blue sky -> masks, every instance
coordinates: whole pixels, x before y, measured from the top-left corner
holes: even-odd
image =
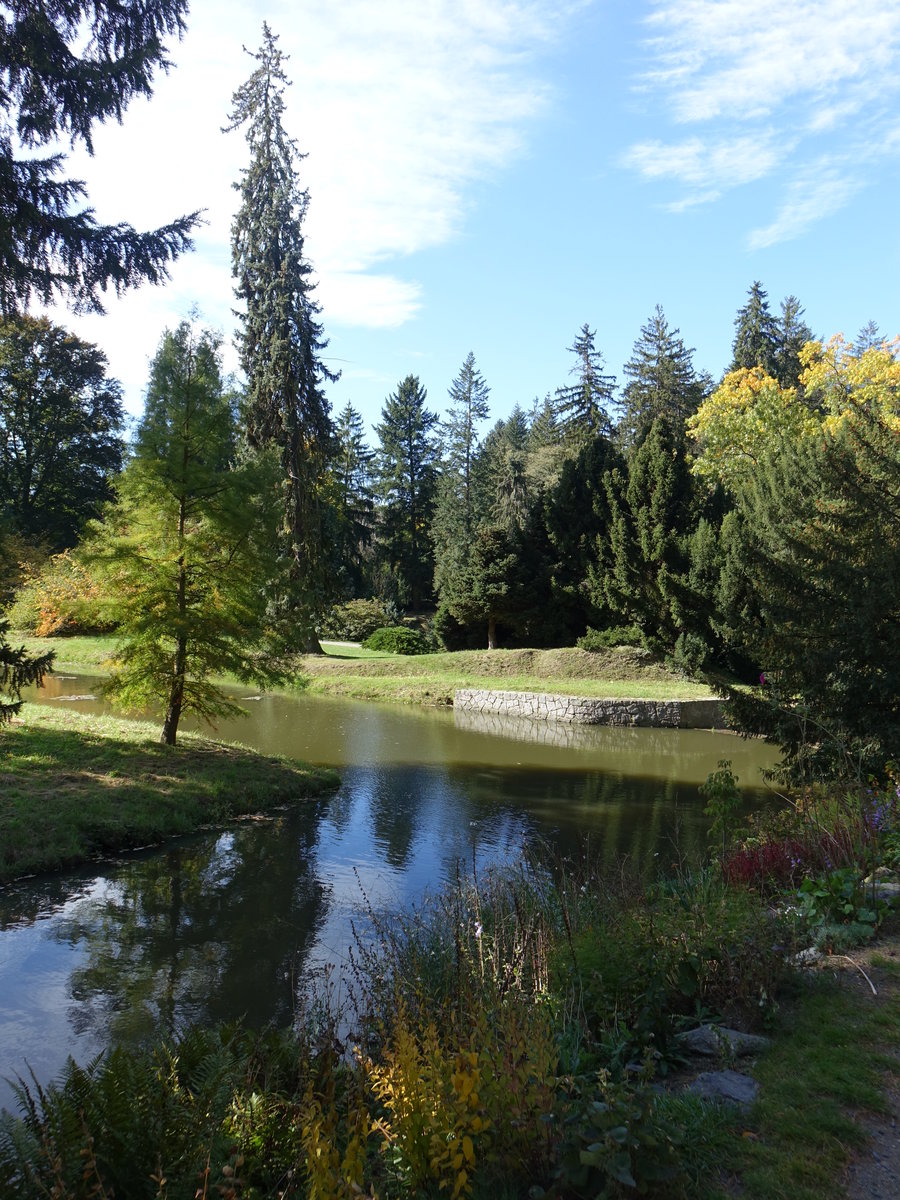
[[[172,72],[160,78],[153,99],[132,104],[122,122],[99,130],[93,159],[73,153],[72,170],[85,178],[98,217],[150,227],[199,206],[207,212],[195,251],[175,265],[170,284],[109,301],[105,318],[53,315],[105,349],[132,413],[140,412],[148,365],[162,332],[196,307],[224,335],[227,366],[234,366],[229,231],[237,196],[231,186],[247,156],[241,134],[222,135],[233,90],[253,69],[241,45],[256,49],[265,18],[290,56],[286,125],[306,157],[299,174],[311,197],[305,244],[316,273],[330,365],[343,373],[329,393],[335,412],[350,400],[372,426],[388,393],[409,372],[421,377],[433,409],[444,412],[448,387],[470,349],[491,389],[492,420],[566,383],[573,338],[587,321],[611,373],[619,376],[642,326],[658,303],[695,353],[695,364],[718,376],[729,361],[735,314],[753,280],[760,279],[776,311],[783,295],[797,295],[816,334],[854,333],[871,317],[886,336],[900,332],[900,237],[896,221],[900,156],[900,0],[847,5],[845,0],[697,0],[620,3],[602,0],[303,0],[258,4],[237,0],[194,0],[184,40],[171,46]]]

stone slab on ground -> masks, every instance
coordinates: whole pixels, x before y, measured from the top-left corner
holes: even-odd
[[[750,1108],[758,1096],[759,1084],[749,1076],[732,1070],[725,1070],[713,1072],[704,1072],[699,1075],[684,1089],[704,1099],[722,1101],[734,1104],[743,1109]]]
[[[706,1024],[680,1034],[676,1039],[680,1047],[690,1053],[706,1057],[722,1058],[730,1055],[743,1056],[760,1053],[771,1045],[771,1040],[765,1037],[742,1032],[710,1024]]]

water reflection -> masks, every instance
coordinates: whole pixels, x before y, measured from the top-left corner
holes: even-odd
[[[705,825],[696,787],[720,757],[732,757],[745,781],[771,756],[764,747],[715,734],[650,730],[542,727],[546,744],[534,744],[527,728],[513,724],[498,733],[456,725],[452,714],[328,701],[264,697],[244,725],[223,727],[224,736],[341,767],[342,785],[334,795],[266,820],[250,821],[111,862],[102,869],[22,882],[0,893],[0,1077],[24,1072],[28,1063],[43,1082],[57,1074],[69,1052],[82,1061],[113,1040],[135,1041],[191,1021],[209,1022],[243,1016],[253,1024],[290,1022],[298,992],[313,969],[346,960],[352,925],[365,905],[397,912],[455,875],[460,862],[481,872],[490,864],[518,860],[526,847],[542,842],[558,855],[580,855],[586,842],[611,867],[625,854],[645,872],[704,846]],[[54,680],[47,702],[92,707],[93,701],[63,698],[92,692],[90,679]],[[10,1091],[0,1082],[0,1105],[10,1102]]]

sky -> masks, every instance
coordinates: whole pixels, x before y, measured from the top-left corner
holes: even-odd
[[[97,218],[151,228],[198,207],[205,215],[192,252],[174,264],[169,284],[107,298],[104,317],[54,310],[53,317],[103,348],[132,415],[140,414],[149,365],[162,333],[196,309],[223,337],[225,368],[236,369],[229,234],[248,148],[240,131],[224,134],[233,92],[251,73],[265,20],[289,57],[285,126],[305,156],[298,166],[299,184],[310,192],[304,247],[315,272],[329,367],[342,375],[327,391],[335,414],[350,400],[372,430],[387,396],[408,373],[419,376],[432,410],[445,413],[449,387],[470,350],[489,387],[492,422],[564,385],[574,360],[568,349],[585,322],[618,381],[635,342],[657,303],[694,353],[695,366],[719,377],[730,361],[735,315],[754,279],[765,287],[774,311],[793,293],[816,336],[852,335],[872,318],[886,337],[900,333],[900,236],[897,219],[900,166],[900,0],[754,0],[431,0],[193,0],[185,36],[168,47],[173,69],[158,77],[153,98],[132,102],[121,121],[97,128],[92,159],[76,147],[68,171],[85,180]]]

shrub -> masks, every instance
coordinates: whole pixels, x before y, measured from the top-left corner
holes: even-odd
[[[39,637],[58,637],[104,633],[114,630],[117,623],[112,613],[113,601],[104,591],[85,564],[68,550],[51,557],[41,569],[21,588],[15,601],[8,611],[8,618],[11,626]]]
[[[597,652],[620,646],[642,646],[644,642],[643,636],[638,628],[634,626],[616,626],[608,629],[598,630],[589,627],[584,635],[577,639],[576,645],[583,650],[591,652]]]
[[[418,631],[399,626],[391,626],[377,629],[363,642],[363,646],[370,650],[403,655],[416,655],[428,652],[428,644],[426,638]]]
[[[320,632],[324,637],[350,641],[363,641],[378,629],[387,626],[395,615],[395,607],[376,599],[354,599],[341,604],[334,605],[323,621]]]

